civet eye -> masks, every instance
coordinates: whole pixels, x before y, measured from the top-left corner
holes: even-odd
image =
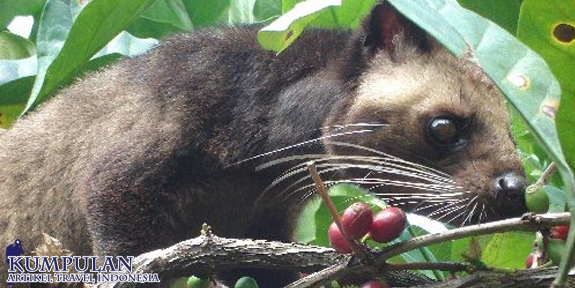
[[[469,121],[460,118],[448,116],[442,116],[431,119],[428,124],[426,132],[432,143],[435,146],[445,152],[453,151],[464,146],[468,142],[466,130]]]

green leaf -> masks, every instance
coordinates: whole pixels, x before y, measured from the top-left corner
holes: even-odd
[[[173,34],[180,33],[185,31],[178,28],[168,23],[161,22],[157,22],[144,17],[141,17],[134,22],[127,30],[130,34],[140,38],[148,38],[163,39]]]
[[[240,0],[242,1],[220,0],[205,1],[203,0],[183,0],[191,20],[195,28],[206,26],[212,26],[224,24],[247,23],[253,23],[265,20],[269,18],[271,13],[276,14],[277,12],[278,0]],[[266,6],[269,2],[270,6]]]
[[[373,6],[379,1],[375,0],[367,0],[357,1],[343,0],[340,6],[329,7],[325,12],[320,13],[317,19],[312,22],[312,26],[328,28],[344,28],[351,29],[359,27],[363,20],[364,16],[368,14]],[[302,0],[288,0],[283,2],[283,11],[288,11],[294,8],[296,4],[302,2]]]
[[[26,105],[34,80],[34,76],[28,76],[13,81],[0,86],[0,128],[7,129],[11,127],[13,123],[17,120],[21,112]]]
[[[260,18],[256,13],[256,9],[260,9],[260,13],[262,8],[255,5],[258,5],[258,0],[244,0],[240,1],[231,1],[229,9],[223,14],[223,18],[220,20],[224,23],[232,24],[241,23],[255,23],[263,21],[269,19],[268,15],[261,15],[264,17]],[[280,4],[276,4],[276,8]],[[269,2],[274,0],[268,0]]]
[[[231,24],[236,23],[252,23],[257,22],[253,15],[253,8],[256,0],[244,0],[242,1],[231,1],[230,6],[228,10],[224,15],[227,19],[223,18],[223,22]]]
[[[147,18],[154,21],[168,23],[184,31],[192,31],[193,26],[188,13],[184,4],[182,0],[164,0],[155,2],[141,17]]]
[[[0,31],[6,28],[16,16],[27,15],[32,15],[36,14],[41,11],[44,6],[45,0],[2,0],[2,9],[0,9]]]
[[[212,0],[208,1],[202,0],[184,0],[184,4],[187,10],[194,27],[202,27],[206,26],[215,25],[221,23],[221,18],[224,13],[229,9],[231,0]]]
[[[481,247],[485,247],[489,242],[493,236],[491,235],[482,235],[482,236],[462,238],[457,240],[451,241],[451,246],[452,250],[451,253],[451,257],[452,261],[464,261],[463,255],[470,253],[471,239],[475,237],[481,246]]]
[[[36,49],[34,44],[28,40],[20,36],[3,30],[0,34],[0,60],[7,59],[21,59],[29,57],[36,54]]]
[[[550,201],[550,204],[548,213],[558,213],[563,212],[565,211],[566,199],[566,195],[565,191],[559,189],[553,186],[547,185],[545,186],[544,187],[545,191],[549,197]]]
[[[0,85],[10,82],[23,77],[31,76],[36,74],[37,60],[35,56],[34,56],[23,59],[13,60],[0,60]],[[0,97],[0,105],[3,103]]]
[[[556,119],[558,132],[564,154],[572,170],[575,170],[575,135],[574,131],[575,123],[575,106],[575,94],[564,88],[560,107]],[[562,86],[567,86],[573,84],[562,84]]]
[[[572,74],[575,69],[575,8],[575,1],[571,0],[550,1],[540,2],[542,1],[525,0],[522,7],[518,33],[519,38],[542,56],[547,62],[560,83],[563,92],[562,101],[557,117],[557,124],[564,154],[572,167],[575,167],[575,134],[572,129],[575,125],[575,81]]]
[[[37,104],[56,91],[61,84],[78,72],[87,61],[150,6],[156,0],[134,0],[128,1],[102,0],[96,0],[89,3],[78,16],[77,20],[71,25],[79,8],[74,4],[76,0],[49,0],[42,18],[38,38],[39,72],[27,108]],[[54,23],[61,23],[62,14],[67,16],[63,29]],[[60,45],[65,38],[65,42],[60,52],[54,45]],[[47,55],[40,54],[41,48]],[[48,28],[44,26],[55,25]]]
[[[316,239],[316,228],[315,215],[320,207],[322,203],[321,199],[315,198],[306,203],[304,208],[302,212],[299,216],[298,221],[294,235],[297,242],[308,243],[314,242]]]
[[[282,9],[282,1],[278,0],[256,0],[254,4],[253,13],[255,18],[263,20],[269,19],[273,17],[281,15]]]
[[[505,233],[495,234],[488,243],[483,250],[483,255],[482,259],[484,263],[490,266],[508,268],[522,269],[525,268],[525,260],[532,250],[533,242],[535,239],[534,233],[509,232],[511,233]]]
[[[0,85],[0,128],[6,129],[10,128],[15,121],[19,118],[28,101],[33,85],[35,77],[22,74],[18,76],[16,80]],[[122,58],[122,54],[116,53],[110,53],[100,57],[92,59],[81,68],[77,75],[79,77],[89,72],[97,70],[110,64]],[[36,61],[36,57],[26,58],[27,63],[21,66],[28,68],[27,74],[34,75],[35,71]],[[69,79],[62,85],[67,85],[72,84],[73,79]],[[123,50],[116,48],[110,48],[110,50]],[[123,51],[134,52],[126,48]],[[2,66],[0,62],[0,70]]]
[[[553,154],[553,158],[564,181],[566,193],[566,198],[571,214],[571,225],[575,227],[575,177],[572,172],[575,167],[575,136],[573,132],[575,125],[575,82],[572,74],[575,68],[575,12],[572,8],[575,4],[575,0],[552,0],[543,2],[532,0],[525,0],[522,5],[518,30],[518,37],[542,55],[547,61],[561,84],[563,91],[562,103],[556,117],[558,133],[566,160]],[[568,272],[575,261],[575,229],[570,230],[566,247],[566,255],[560,265],[559,274],[554,283],[559,286],[565,282]],[[549,116],[554,119],[557,103],[551,103],[543,107]]]
[[[154,39],[141,39],[133,36],[126,32],[122,32],[117,36],[96,54],[95,53],[94,57],[100,57],[105,55],[114,53],[119,54],[126,56],[136,56],[144,53],[158,43],[158,41]]]
[[[33,104],[42,86],[46,72],[52,61],[56,58],[62,47],[75,20],[81,9],[77,2],[72,0],[48,0],[41,17],[37,37],[37,58],[38,60],[37,75],[33,89],[27,105],[26,110]]]
[[[313,22],[313,26],[329,28],[338,28],[354,29],[359,27],[366,15],[368,15],[372,8],[379,0],[372,0],[352,1],[346,0],[348,1],[343,1],[341,6],[329,8],[329,13],[323,13]]]
[[[270,24],[259,31],[258,36],[258,40],[264,49],[272,50],[277,52],[281,52],[291,44],[303,31],[309,24],[319,16],[321,12],[325,12],[327,8],[341,5],[341,0],[308,0],[297,4],[297,5],[292,9]]]
[[[488,19],[494,22],[512,34],[516,33],[517,29],[520,7],[520,0],[484,0],[480,1],[474,0],[458,0],[459,4],[465,8],[471,10]]]
[[[161,39],[173,33],[180,32],[191,31],[193,27],[190,17],[182,0],[162,0],[156,2],[128,28],[128,32],[137,37],[142,38],[152,38]]]

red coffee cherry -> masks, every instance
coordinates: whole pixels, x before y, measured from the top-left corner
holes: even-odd
[[[328,232],[329,239],[332,247],[333,248],[338,252],[343,253],[351,253],[352,251],[351,247],[349,245],[338,227],[334,221],[330,226]]]
[[[361,238],[366,235],[369,231],[373,221],[373,212],[369,205],[363,202],[359,202],[353,204],[346,209],[343,214],[341,218],[342,228],[349,237],[353,239],[357,240]]]
[[[558,239],[560,239],[566,241],[570,226],[568,225],[562,225],[560,226],[556,226],[551,229],[551,238]]]
[[[528,269],[532,267],[534,262],[534,254],[532,253],[530,254],[529,254],[526,260],[525,264]]]
[[[398,208],[394,207],[389,207],[386,209],[381,211],[374,216],[373,222],[370,231],[370,237],[374,240],[380,243],[385,243],[391,241],[395,239],[401,235],[405,228],[407,223],[407,219],[406,215],[404,211]]]

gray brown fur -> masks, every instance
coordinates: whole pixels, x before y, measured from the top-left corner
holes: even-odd
[[[258,27],[246,27],[211,29],[171,38],[146,55],[121,61],[74,84],[0,135],[0,243],[7,245],[20,238],[27,252],[38,244],[44,232],[58,239],[77,255],[135,255],[196,236],[203,222],[209,223],[220,236],[289,240],[299,208],[297,196],[282,202],[254,202],[281,171],[274,169],[257,173],[253,169],[260,161],[249,161],[238,166],[229,165],[255,155],[321,136],[320,127],[357,122],[376,122],[389,124],[374,133],[341,140],[369,146],[406,159],[441,169],[474,193],[487,195],[484,200],[494,206],[491,184],[502,173],[510,171],[521,173],[522,168],[509,132],[509,121],[502,96],[496,89],[469,75],[459,61],[427,37],[407,35],[411,26],[394,35],[394,49],[365,41],[374,38],[370,22],[357,32],[309,30],[280,56],[261,49],[256,38]],[[438,112],[473,117],[474,129],[468,147],[449,155],[439,153],[428,145],[422,132],[427,119]],[[300,153],[348,153],[330,145],[314,145]],[[390,84],[404,91],[392,97]],[[6,269],[1,268],[0,280],[4,282]]]

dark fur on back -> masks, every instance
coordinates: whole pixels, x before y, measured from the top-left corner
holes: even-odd
[[[25,251],[32,251],[44,232],[59,239],[77,255],[135,255],[198,235],[202,222],[210,223],[217,234],[233,237],[249,237],[289,240],[295,207],[252,207],[255,200],[274,177],[254,174],[254,163],[225,168],[238,161],[298,141],[298,137],[311,136],[304,132],[321,127],[331,106],[343,96],[339,90],[344,84],[321,83],[319,71],[325,68],[329,59],[342,58],[342,51],[331,49],[347,42],[348,34],[316,30],[307,32],[294,46],[278,56],[260,48],[256,38],[258,27],[237,27],[207,30],[189,35],[177,35],[145,56],[125,60],[88,77],[63,92],[0,136],[4,149],[0,154],[3,164],[0,170],[0,192],[4,200],[0,201],[2,241],[18,237],[23,240]]]

